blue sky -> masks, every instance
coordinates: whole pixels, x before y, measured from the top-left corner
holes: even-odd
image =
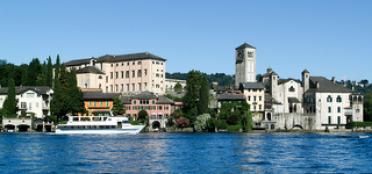
[[[215,1],[205,1],[193,0],[183,1],[147,0],[125,1],[104,0],[97,1],[93,0],[79,1],[75,0],[55,1],[40,0],[30,1],[0,1],[0,58],[16,64],[27,63],[34,57],[44,59],[50,55],[54,58],[59,53],[63,61],[107,54],[121,54],[148,51],[168,59],[167,66],[167,72],[185,72],[194,69],[209,73],[221,72],[230,74],[234,74],[234,54],[235,48],[244,42],[254,45],[257,49],[257,65],[258,73],[264,73],[267,67],[271,67],[283,78],[289,77],[300,78],[300,73],[305,67],[314,75],[322,75],[328,77],[336,76],[337,80],[346,79],[358,80],[365,79],[372,80],[372,73],[371,69],[372,61],[372,1],[321,0],[265,1],[260,0],[254,1],[229,1],[225,0]]]

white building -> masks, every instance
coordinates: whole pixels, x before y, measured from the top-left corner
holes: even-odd
[[[165,83],[166,91],[174,91],[174,87],[178,84],[180,84],[183,90],[186,86],[186,80],[170,79],[165,79]]]
[[[105,55],[97,58],[91,57],[93,58],[74,60],[64,63],[64,64],[68,70],[77,69],[77,76],[78,86],[81,88],[100,88],[103,92],[120,93],[139,93],[145,91],[149,91],[158,94],[165,94],[165,85],[166,59],[160,57],[147,52],[139,53],[120,55]]]
[[[294,129],[296,128],[309,130],[344,129],[353,121],[363,121],[363,96],[354,93],[350,90],[341,85],[337,84],[334,79],[330,80],[323,77],[312,77],[307,69],[303,71],[301,80],[289,78],[287,79],[282,79],[272,69],[268,69],[267,71],[257,83],[256,78],[256,48],[246,43],[236,48],[236,64],[235,85],[244,95],[248,104],[250,104],[256,128],[273,129]]]
[[[24,86],[22,87],[16,87],[16,94],[17,108],[18,110],[17,115],[20,116],[20,115],[33,113],[34,114],[36,118],[43,118],[46,116],[50,115],[50,102],[52,98],[53,92],[51,88],[43,86],[34,87],[28,86]],[[7,97],[8,88],[0,88],[0,105],[2,110],[4,102]]]

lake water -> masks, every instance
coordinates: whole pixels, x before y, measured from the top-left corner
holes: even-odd
[[[312,173],[316,172],[329,173],[339,172],[344,173],[372,173],[372,134],[362,133],[317,134],[312,133],[232,134],[214,133],[216,134],[166,133],[143,134],[132,136],[123,135],[107,136],[73,136],[46,134],[30,133],[26,134],[0,134],[0,173]],[[368,135],[370,138],[359,138],[360,135]]]

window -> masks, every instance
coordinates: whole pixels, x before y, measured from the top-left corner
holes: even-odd
[[[129,92],[130,91],[129,84],[126,84],[127,88],[127,92]]]
[[[337,124],[340,125],[341,123],[341,117],[339,115],[337,118]]]
[[[27,109],[27,103],[25,102],[21,102],[21,109]]]
[[[135,84],[133,82],[132,87],[132,91],[135,91]]]
[[[262,109],[262,105],[260,103],[259,108],[260,111]]]
[[[121,71],[121,77],[123,80],[124,76],[124,71]]]
[[[331,124],[331,116],[329,116],[328,119],[328,124]]]
[[[100,79],[102,79],[102,76],[97,77]]]
[[[256,101],[257,97],[255,95],[254,97],[254,101]]]
[[[139,60],[137,64],[140,65],[143,63],[140,61]]]
[[[248,101],[251,101],[251,96],[248,96]]]
[[[332,111],[331,107],[328,107],[328,113],[331,113]]]
[[[119,73],[117,72],[115,72],[115,78],[118,79],[119,77]]]
[[[341,107],[338,107],[337,110],[338,113],[341,113]]]
[[[337,96],[336,102],[337,101],[339,103],[343,102],[342,101],[342,100],[341,96]]]
[[[128,78],[129,78],[130,74],[129,76],[129,71],[126,71],[125,77]]]
[[[290,92],[295,92],[295,88],[292,86],[288,89],[289,91]]]
[[[27,93],[26,96],[28,98],[34,98],[35,97],[35,93]]]
[[[253,52],[247,52],[248,56],[249,57],[253,57]]]
[[[142,84],[140,83],[138,83],[138,87],[139,91],[142,91]]]
[[[121,84],[121,92],[125,91],[124,90],[124,84]]]
[[[135,70],[132,70],[132,78],[135,78]]]
[[[110,79],[113,79],[113,72],[110,72]]]
[[[137,73],[137,77],[142,77],[142,70],[138,70]]]
[[[144,75],[147,76],[147,69],[144,69]]]
[[[329,95],[327,98],[327,102],[332,102],[332,100],[333,100],[331,96]]]
[[[259,101],[262,101],[262,96],[259,96]]]

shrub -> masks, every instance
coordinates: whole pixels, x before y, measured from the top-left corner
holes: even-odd
[[[190,124],[190,120],[184,117],[181,117],[176,119],[176,123],[177,127],[182,128],[188,127]]]
[[[241,128],[241,125],[239,124],[235,124],[237,125],[229,125],[227,128],[228,131],[231,132],[240,132]]]

